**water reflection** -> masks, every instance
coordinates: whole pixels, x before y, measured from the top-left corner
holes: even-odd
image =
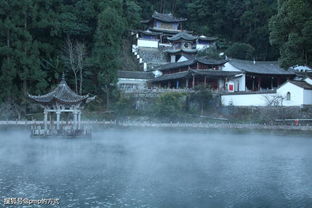
[[[35,199],[48,198],[61,198],[61,207],[202,207],[312,207],[312,169],[311,165],[312,153],[311,149],[312,141],[308,135],[288,134],[279,133],[227,132],[189,130],[121,129],[107,129],[96,133],[92,139],[30,139],[27,132],[0,132],[0,197],[19,197]]]

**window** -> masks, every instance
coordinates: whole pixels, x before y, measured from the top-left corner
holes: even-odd
[[[291,93],[289,92],[287,92],[286,100],[289,101],[291,100]]]
[[[190,46],[190,44],[188,43],[184,43],[184,47],[187,48],[191,47]]]

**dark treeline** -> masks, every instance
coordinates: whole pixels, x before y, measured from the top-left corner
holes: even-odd
[[[25,112],[27,101],[27,93],[36,94],[44,93],[55,86],[64,71],[71,88],[80,93],[89,92],[98,95],[98,99],[109,97],[109,91],[116,82],[116,71],[120,62],[119,57],[122,41],[128,35],[127,28],[135,27],[140,21],[141,8],[133,1],[117,0],[108,1],[98,0],[0,0],[0,95],[0,111],[13,111],[20,116]]]
[[[283,67],[288,67],[295,64],[311,64],[312,32],[312,6],[309,0],[175,0],[169,1],[163,0],[32,0],[0,0],[0,103],[19,114],[25,111],[27,93],[37,94],[44,93],[55,85],[64,71],[71,87],[81,94],[88,92],[97,95],[104,105],[108,105],[117,79],[115,71],[125,65],[129,66],[126,60],[130,58],[125,51],[130,51],[129,42],[129,29],[140,28],[140,20],[150,18],[151,14],[156,10],[160,12],[171,12],[178,16],[189,18],[186,27],[194,33],[220,37],[220,50],[225,50],[234,45],[238,48],[242,45],[253,53],[250,57],[260,60],[273,60],[279,58]],[[235,55],[235,48],[231,50]]]

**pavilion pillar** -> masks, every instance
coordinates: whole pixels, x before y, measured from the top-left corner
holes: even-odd
[[[75,110],[74,109],[73,116],[73,127],[75,131],[77,128],[77,118],[78,112]]]
[[[274,78],[272,76],[271,81],[271,89],[275,88],[274,87],[273,84],[273,80]]]
[[[192,87],[194,90],[195,86],[195,75],[193,75]]]
[[[44,128],[45,134],[47,134],[47,130],[48,122],[47,124],[48,120],[48,112],[45,108],[44,113]]]
[[[56,113],[57,118],[56,123],[56,129],[59,130],[60,130],[60,120],[61,112],[58,110]]]
[[[186,88],[189,88],[189,79],[186,79]]]
[[[180,88],[179,87],[179,80],[177,80],[176,83],[176,89]]]
[[[78,114],[78,130],[82,129],[81,128],[81,111],[79,111]]]
[[[205,75],[204,80],[204,86],[206,89],[207,85],[207,77]]]
[[[260,91],[261,87],[261,78],[258,78],[258,91]]]

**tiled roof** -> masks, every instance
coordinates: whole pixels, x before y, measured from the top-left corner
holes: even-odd
[[[197,53],[197,49],[189,49],[183,48],[185,49],[169,49],[164,52],[171,53],[178,53],[182,52],[187,53],[192,53],[190,54],[195,53]]]
[[[63,76],[62,80],[59,84],[54,90],[47,94],[40,96],[38,96],[28,95],[29,98],[34,101],[41,104],[46,105],[53,103],[72,104],[77,104],[86,101],[89,97],[89,95],[81,96],[72,91],[67,84]]]
[[[153,15],[152,14],[152,18],[157,19],[157,20],[165,22],[170,23],[182,22],[188,20],[185,18],[179,18],[175,17],[170,13],[167,14],[163,13],[159,13],[155,11]]]
[[[193,75],[199,75],[213,77],[231,77],[236,75],[240,73],[241,72],[230,72],[226,71],[208,70],[189,70],[187,71],[170,74],[165,74],[152,80],[153,82],[157,82],[162,81],[179,79],[184,78],[190,77]]]
[[[229,62],[231,65],[240,70],[249,73],[259,74],[274,75],[296,75],[292,72],[290,72],[285,70],[280,67],[279,66],[278,62],[257,61],[251,61],[235,59],[230,59]]]
[[[153,73],[152,72],[130,71],[118,71],[118,78],[122,78],[135,79],[153,79],[155,77]]]
[[[169,38],[168,39],[168,40],[173,41],[181,40],[182,39],[188,41],[193,41],[197,39],[199,37],[195,36],[194,36],[185,32],[179,32],[179,33]]]
[[[288,81],[291,83],[295,85],[304,89],[311,90],[312,90],[312,85],[311,85],[304,81],[299,81],[291,80],[293,81]]]
[[[155,36],[163,34],[158,32],[153,32],[149,30],[144,30],[146,31],[138,31],[141,33],[145,35],[148,35]]]
[[[216,65],[222,65],[226,63],[228,61],[222,60],[211,59],[209,58],[204,57],[200,57],[198,58],[194,58],[194,59],[181,62],[172,63],[160,66],[160,67],[154,69],[157,70],[163,71],[167,70],[174,69],[187,66],[190,66],[197,63],[198,62],[203,64],[215,66]]]
[[[199,36],[198,38],[199,40],[212,41],[216,41],[219,39],[216,37],[211,37],[203,36]]]

